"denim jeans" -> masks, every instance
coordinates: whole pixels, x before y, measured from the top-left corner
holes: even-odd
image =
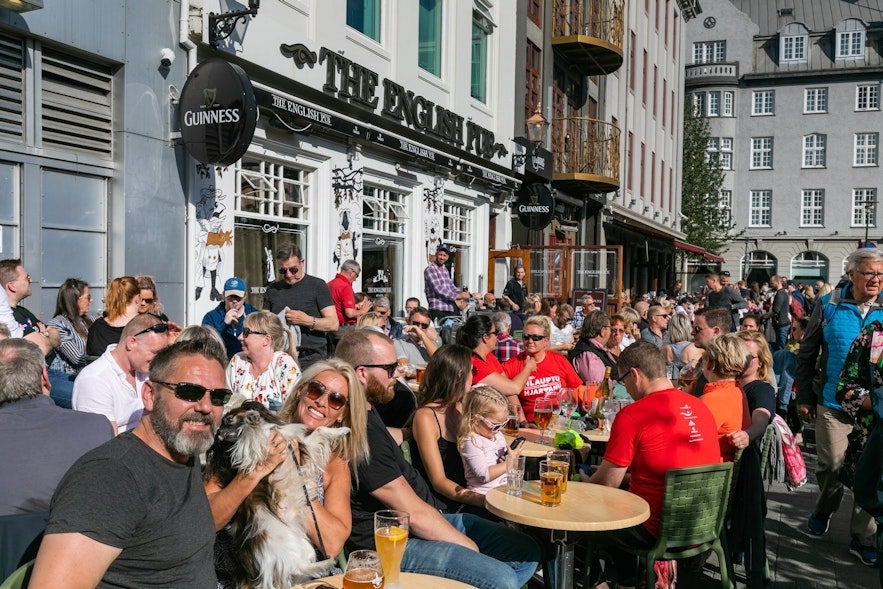
[[[428,541],[410,537],[406,545],[401,566],[402,571],[440,576],[472,585],[480,589],[519,589],[531,578],[539,563],[541,552],[539,545],[529,536],[520,531],[498,524],[470,514],[443,514],[450,524],[478,544],[480,553],[456,544],[438,541]]]
[[[63,371],[50,368],[47,371],[51,387],[50,396],[58,407],[72,409],[72,396],[74,380],[76,375],[67,373]]]
[[[784,326],[775,328],[776,336],[776,341],[772,342],[773,346],[772,345],[773,351],[785,349],[787,343],[790,330],[791,329],[790,324]]]

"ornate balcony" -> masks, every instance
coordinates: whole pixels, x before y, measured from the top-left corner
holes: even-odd
[[[706,85],[710,85],[730,84],[734,85],[738,84],[739,76],[738,62],[728,63],[719,62],[721,63],[711,63],[688,65],[685,69],[685,85],[689,87]]]
[[[553,16],[552,45],[557,52],[583,75],[605,75],[615,72],[623,64],[623,23],[624,13],[622,0],[555,0]]]
[[[617,190],[620,186],[619,176],[620,162],[620,129],[610,123],[585,117],[553,118],[552,151],[554,155],[552,183],[555,187],[573,195],[585,195],[593,193],[607,193]]]

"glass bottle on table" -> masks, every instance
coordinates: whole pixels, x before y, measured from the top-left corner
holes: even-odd
[[[590,416],[597,420],[599,430],[604,430],[604,420],[603,409],[604,405],[611,396],[610,392],[609,381],[611,374],[611,367],[607,366],[605,369],[604,376],[595,394],[596,398],[591,411]]]

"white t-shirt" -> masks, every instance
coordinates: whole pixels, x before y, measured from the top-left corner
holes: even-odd
[[[132,429],[139,422],[144,408],[141,393],[142,386],[148,379],[149,375],[145,373],[135,373],[135,388],[126,379],[126,375],[116,362],[111,353],[118,345],[112,343],[99,358],[84,368],[77,377],[74,383],[72,402],[73,409],[103,415],[116,424],[119,433]]]

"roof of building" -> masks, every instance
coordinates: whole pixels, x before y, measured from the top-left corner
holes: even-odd
[[[820,32],[832,30],[842,20],[850,18],[858,18],[872,28],[883,27],[883,0],[730,0],[734,6],[747,15],[759,26],[758,35],[762,37],[775,35],[785,25],[791,22],[801,22],[812,32]]]

